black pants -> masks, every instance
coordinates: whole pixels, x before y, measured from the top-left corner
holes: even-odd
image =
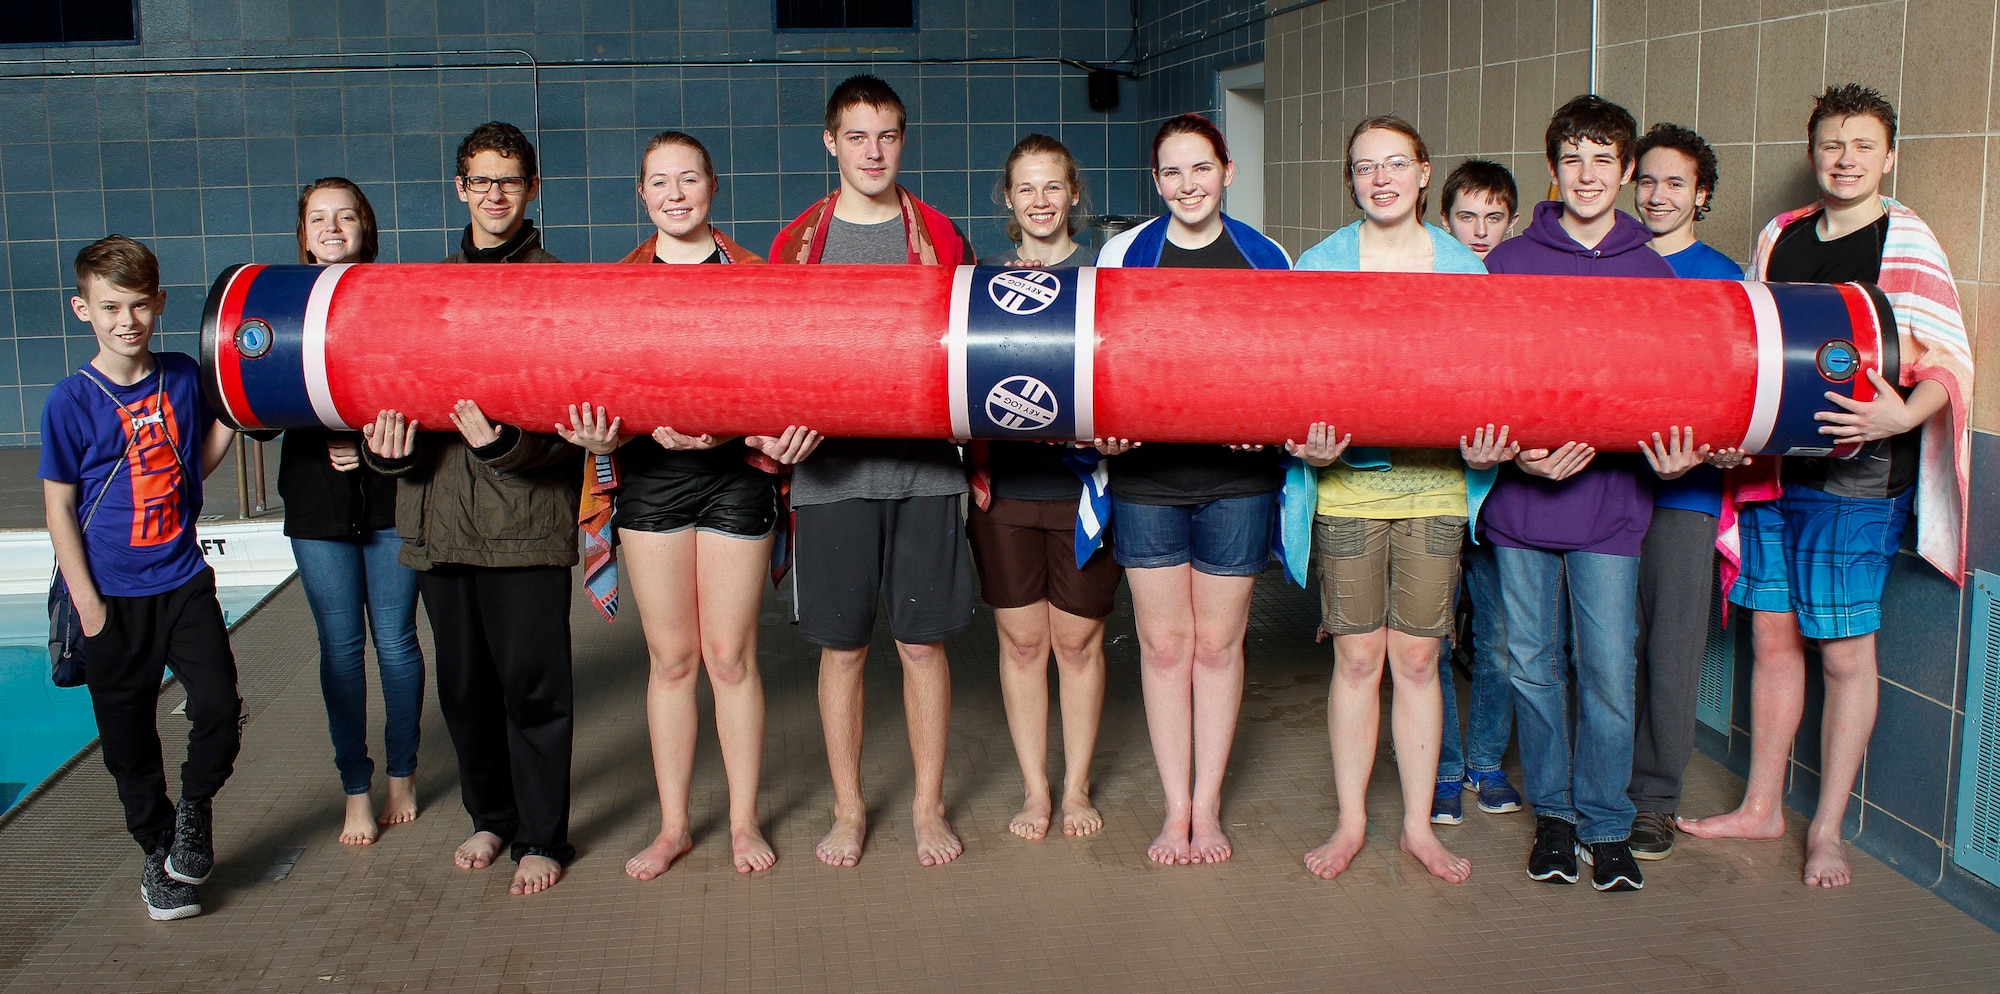
[[[477,830],[511,841],[513,859],[540,854],[567,865],[575,855],[568,838],[573,717],[573,694],[569,617],[571,572],[565,567],[492,568],[441,564],[419,574],[419,586],[435,639],[437,685],[441,708],[457,753],[463,803]]]
[[[186,761],[181,766],[181,789],[184,800],[211,799],[230,777],[241,739],[237,670],[215,591],[214,573],[205,566],[197,576],[169,592],[137,597],[106,596],[107,620],[101,632],[84,640],[85,673],[106,767],[114,779],[132,838],[149,853],[171,841],[176,811],[166,792],[162,747],[156,717],[164,667],[171,667],[187,694],[186,715],[191,723]]]
[[[1638,811],[1673,813],[1678,808],[1685,768],[1691,759],[1695,739],[1699,685],[1705,654],[1715,577],[1714,556],[1716,517],[1701,512],[1670,508],[1656,508],[1642,547],[1639,580],[1638,629],[1634,755],[1628,795]]]

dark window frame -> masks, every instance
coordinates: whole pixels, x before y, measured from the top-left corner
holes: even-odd
[[[57,36],[10,40],[5,26],[0,24],[0,49],[137,46],[142,42],[141,0],[41,0],[47,7],[51,7],[57,23]],[[114,12],[120,6],[130,7],[130,37],[108,38],[80,38],[73,40],[63,36],[62,22],[67,8],[91,6],[99,8],[91,13],[99,15]],[[14,23],[19,23],[20,15],[15,15]]]
[[[906,32],[918,31],[917,0],[833,0],[821,0],[822,3],[837,4],[842,8],[841,23],[837,25],[798,26],[785,24],[784,10],[788,0],[772,0],[773,19],[773,32],[782,34],[801,33]],[[847,9],[854,6],[871,5],[887,6],[905,2],[909,9],[908,24],[868,26],[852,26],[849,22],[851,15]]]

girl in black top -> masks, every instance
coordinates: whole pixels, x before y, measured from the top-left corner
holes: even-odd
[[[413,784],[426,672],[415,629],[417,573],[396,561],[401,544],[395,529],[395,482],[362,464],[359,434],[295,429],[284,434],[278,485],[285,507],[285,526],[319,636],[321,681],[337,768],[347,797],[340,842],[357,845],[373,844],[381,826],[411,821],[418,815]],[[356,185],[343,178],[323,178],[305,187],[298,202],[297,229],[299,261],[305,265],[373,262],[379,248],[373,207]],[[374,766],[367,749],[365,640],[372,631],[386,715],[387,803],[377,817],[369,794]]]

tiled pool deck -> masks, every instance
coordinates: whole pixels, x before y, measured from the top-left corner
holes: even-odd
[[[956,690],[946,797],[968,852],[942,869],[917,866],[909,827],[910,773],[896,669],[882,633],[871,665],[866,776],[874,823],[862,865],[832,870],[811,856],[831,805],[815,699],[815,654],[791,631],[781,596],[767,598],[760,655],[771,711],[762,802],[779,865],[752,877],[730,868],[721,769],[711,730],[704,734],[696,770],[696,849],[662,878],[643,884],[624,877],[621,864],[658,829],[642,706],[645,663],[635,618],[607,626],[577,597],[574,615],[578,711],[573,834],[582,854],[560,886],[534,898],[508,897],[506,864],[474,874],[455,869],[449,854],[469,830],[456,793],[451,747],[433,702],[425,715],[420,818],[364,849],[337,844],[340,805],[319,695],[312,619],[294,582],[239,627],[235,640],[250,720],[237,772],[217,804],[218,872],[202,893],[207,914],[181,923],[150,923],[135,894],[139,863],[95,749],[0,828],[0,987],[7,991],[437,991],[550,992],[613,990],[1548,991],[1611,989],[1789,991],[1996,990],[2000,936],[1859,852],[1853,886],[1828,893],[1800,887],[1801,819],[1782,843],[1684,843],[1669,861],[1648,864],[1644,892],[1612,895],[1525,880],[1530,816],[1470,814],[1442,835],[1476,864],[1468,884],[1442,885],[1394,849],[1399,805],[1386,737],[1371,793],[1372,839],[1354,869],[1333,883],[1312,879],[1298,860],[1334,823],[1324,720],[1328,651],[1310,641],[1315,605],[1270,574],[1261,583],[1251,625],[1249,684],[1225,803],[1237,856],[1222,866],[1157,868],[1142,853],[1157,825],[1159,792],[1146,741],[1129,608],[1114,616],[1097,792],[1107,828],[1094,838],[1024,842],[1006,832],[1019,780],[999,701],[991,617],[951,647]],[[1690,769],[1684,811],[1714,812],[1735,801],[1742,782],[1700,755]],[[171,767],[185,727],[170,689],[160,708]],[[296,864],[282,880],[261,879],[275,859],[295,849]]]

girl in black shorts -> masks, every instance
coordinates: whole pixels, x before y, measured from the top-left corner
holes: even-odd
[[[659,836],[625,865],[628,876],[651,880],[691,848],[689,800],[697,731],[696,676],[705,664],[713,690],[718,736],[728,780],[732,859],[739,873],[768,869],[777,858],[760,829],[757,806],[765,721],[764,698],[755,660],[757,620],[778,517],[778,477],[752,465],[753,451],[787,466],[813,451],[818,434],[790,428],[783,435],[725,439],[658,428],[649,437],[619,436],[619,421],[587,403],[570,407],[571,422],[563,437],[597,454],[618,451],[621,482],[612,517],[651,661],[645,706],[663,818]],[[658,230],[622,261],[628,263],[759,263],[763,261],[708,225],[709,207],[719,184],[705,146],[687,134],[669,131],[651,138],[642,159],[639,194]]]
[[[1047,768],[1048,660],[1052,647],[1060,675],[1065,770],[1061,808],[1061,833],[1086,836],[1100,830],[1103,818],[1090,801],[1090,766],[1100,722],[1105,676],[1102,634],[1122,571],[1107,548],[1100,549],[1079,569],[1073,535],[1082,483],[1063,460],[1065,445],[1027,441],[986,443],[991,500],[972,510],[967,525],[983,597],[994,609],[1001,650],[1001,683],[1008,721],[1024,780],[1025,804],[1010,822],[1010,830],[1022,838],[1041,839],[1051,829],[1053,809]],[[1011,151],[995,196],[1010,209],[1009,234],[1016,244],[981,264],[1074,267],[1094,264],[1096,252],[1073,241],[1082,189],[1077,163],[1064,145],[1047,135],[1032,134]]]

